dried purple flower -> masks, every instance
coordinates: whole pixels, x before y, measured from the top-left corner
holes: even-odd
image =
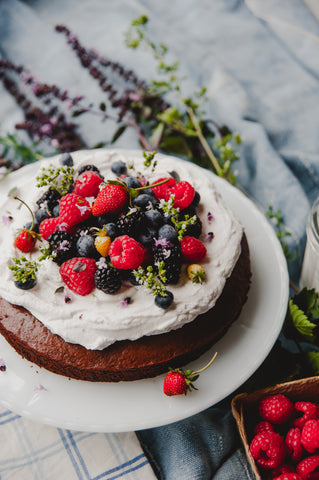
[[[120,303],[120,305],[122,308],[126,308],[131,302],[131,297],[125,297]]]
[[[208,222],[211,223],[214,219],[214,217],[212,213],[210,212],[208,212],[207,217]]]
[[[0,358],[0,370],[1,372],[5,372],[6,370],[6,365],[3,359]]]

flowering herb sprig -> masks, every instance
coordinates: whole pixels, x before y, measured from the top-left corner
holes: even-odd
[[[143,267],[139,267],[138,269],[133,272],[136,279],[138,283],[143,284],[147,288],[151,290],[154,296],[159,295],[164,297],[166,293],[166,288],[164,284],[166,281],[166,272],[164,266],[164,262],[162,261],[157,265],[158,271],[155,271],[153,267],[149,265],[145,270]]]
[[[179,219],[180,209],[174,207],[174,195],[171,195],[168,201],[161,199],[159,203],[159,208],[161,208],[166,216],[170,216],[170,219],[174,227],[178,234],[178,240],[181,240],[184,236],[187,230],[187,227],[196,223],[196,215],[192,216],[185,214],[183,219]]]
[[[56,168],[51,166],[48,168],[43,168],[41,175],[36,177],[37,182],[36,186],[39,187],[46,186],[50,186],[52,189],[56,189],[61,195],[65,195],[68,191],[74,180],[74,171],[73,167],[67,166],[63,166]]]
[[[39,265],[37,261],[31,261],[23,256],[19,258],[13,257],[12,260],[15,264],[8,267],[13,272],[13,276],[16,281],[20,281],[24,284],[29,278],[36,279],[36,272],[38,271]]]

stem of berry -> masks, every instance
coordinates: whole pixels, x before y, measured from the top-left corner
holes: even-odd
[[[33,231],[34,223],[34,215],[32,211],[28,205],[21,199],[17,196],[14,196],[13,199],[15,199],[19,201],[28,209],[30,213],[32,218],[32,222],[31,226],[29,230],[32,231]]]
[[[210,361],[202,368],[192,373],[192,375],[197,375],[201,373],[209,367],[215,360],[218,354],[216,351],[215,353]]]
[[[197,119],[192,108],[188,107],[187,112],[194,126],[197,135],[199,140],[207,155],[211,161],[215,170],[218,175],[223,176],[223,171],[216,157],[213,153],[208,143],[203,134]]]

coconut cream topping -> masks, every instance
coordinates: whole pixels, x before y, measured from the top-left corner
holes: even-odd
[[[8,197],[1,206],[2,225],[0,231],[0,296],[11,303],[25,307],[52,332],[59,335],[67,342],[80,344],[88,349],[102,349],[116,341],[125,339],[134,340],[146,335],[161,334],[181,327],[213,307],[223,290],[226,280],[230,276],[240,254],[240,245],[243,229],[231,211],[224,203],[213,182],[213,175],[191,163],[160,154],[156,154],[157,164],[154,172],[144,166],[144,159],[141,152],[101,150],[74,152],[73,156],[75,173],[84,165],[95,164],[106,179],[116,179],[110,168],[114,161],[122,160],[128,165],[134,165],[134,170],[143,174],[151,183],[175,171],[181,180],[188,181],[200,194],[201,199],[196,211],[201,219],[203,227],[201,238],[207,250],[207,255],[201,263],[206,272],[206,280],[201,284],[194,284],[188,278],[184,264],[178,284],[166,286],[174,294],[174,301],[170,308],[163,310],[155,305],[152,291],[143,286],[133,286],[125,281],[118,293],[110,295],[96,289],[90,294],[83,297],[68,290],[63,283],[59,271],[59,266],[50,259],[43,260],[37,274],[37,285],[29,290],[21,290],[14,285],[12,272],[8,267],[13,264],[12,258],[24,255],[33,260],[39,255],[39,251],[23,254],[13,246],[17,230],[31,220],[28,210],[16,200]],[[28,177],[17,183],[17,193],[34,211],[38,208],[36,202],[48,187],[36,187],[36,177]],[[60,167],[59,155],[39,162],[39,175],[44,166]]]

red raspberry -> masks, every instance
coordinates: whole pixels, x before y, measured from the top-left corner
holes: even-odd
[[[276,468],[271,471],[271,479],[273,480],[277,480],[277,478],[284,474],[293,473],[294,473],[294,469],[291,465],[285,464],[282,465]]]
[[[93,258],[75,257],[69,260],[68,260],[62,264],[59,270],[62,279],[67,286],[74,292],[82,296],[88,295],[95,287],[94,276],[96,269],[96,262]]]
[[[181,241],[182,254],[185,262],[192,263],[200,262],[206,255],[207,251],[205,246],[201,241],[194,237],[189,236],[185,236]]]
[[[273,425],[270,422],[266,421],[261,421],[255,426],[254,431],[254,435],[256,435],[259,433],[266,431],[274,431]]]
[[[301,442],[305,449],[310,453],[314,453],[319,447],[319,420],[308,420],[305,424],[302,430],[301,437]]]
[[[298,474],[294,472],[290,472],[288,473],[284,473],[279,476],[275,477],[273,477],[273,480],[303,480],[301,476]]]
[[[264,397],[259,404],[259,413],[262,418],[274,424],[279,424],[283,423],[288,420],[291,416],[293,412],[293,405],[291,401],[284,395],[280,394]]]
[[[195,191],[193,187],[189,182],[185,181],[181,181],[174,187],[169,190],[170,195],[174,195],[174,207],[183,210],[189,206],[192,202],[194,198],[195,194]]]
[[[176,182],[174,178],[167,177],[163,177],[153,182],[155,184],[159,183],[165,180],[169,180],[168,181],[158,186],[152,188],[153,191],[155,196],[158,200],[163,199],[167,201],[169,199],[170,195],[170,189],[176,186]]]
[[[138,242],[134,239],[126,235],[116,237],[114,241],[112,242],[108,253],[110,257],[112,264],[117,268],[125,270],[129,270],[134,269],[140,266],[143,262],[146,256],[146,251],[144,247]]]
[[[294,403],[294,409],[298,412],[303,412],[303,415],[300,417],[295,419],[293,423],[295,427],[303,428],[303,427],[308,420],[313,419],[318,419],[319,417],[319,410],[318,406],[311,402],[301,401],[299,401]]]
[[[107,184],[105,187],[100,190],[93,205],[92,210],[92,215],[97,216],[103,215],[107,213],[114,214],[118,214],[123,211],[128,201],[129,196],[126,188],[120,185]]]
[[[14,242],[14,246],[24,253],[31,251],[35,246],[37,239],[36,233],[26,229],[23,229],[16,237]]]
[[[60,214],[59,216],[61,221],[66,223],[71,226],[74,226],[82,222],[90,217],[92,213],[91,208],[89,203],[86,199],[75,193],[71,193],[64,196],[60,199]]]
[[[302,460],[297,466],[296,470],[297,472],[300,476],[302,480],[312,480],[319,479],[319,455],[313,455]]]
[[[283,438],[277,433],[268,431],[257,434],[253,439],[250,445],[250,451],[253,458],[254,458],[258,465],[266,469],[272,469],[277,467],[281,465],[285,457],[285,447]]]
[[[289,454],[291,457],[292,462],[296,462],[300,461],[304,451],[301,441],[301,430],[298,428],[291,428],[288,432],[285,439],[285,443]]]
[[[56,217],[52,218],[49,218],[42,221],[39,227],[39,231],[42,236],[46,241],[48,238],[53,232],[58,230],[63,231],[70,233],[72,232],[73,228],[65,222],[62,221],[60,217]]]
[[[92,171],[86,171],[79,175],[74,184],[74,188],[73,192],[81,196],[86,197],[91,197],[91,196],[95,197],[98,195],[100,184],[104,181],[96,172]]]

